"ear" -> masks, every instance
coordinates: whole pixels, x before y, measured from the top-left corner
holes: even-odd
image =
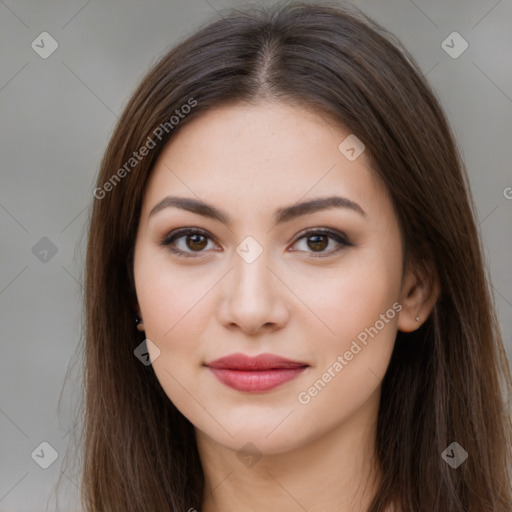
[[[134,310],[138,316],[140,320],[137,324],[136,327],[138,331],[143,332],[144,332],[144,324],[142,318],[141,311],[139,306],[138,303],[134,303],[133,306]]]
[[[402,286],[399,303],[402,305],[402,309],[399,313],[397,321],[397,329],[403,332],[411,332],[416,330],[423,324],[430,314],[440,294],[440,286],[437,274],[432,268],[414,268],[410,267],[405,273]]]

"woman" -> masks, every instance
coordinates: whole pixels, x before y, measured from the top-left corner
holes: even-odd
[[[227,12],[175,47],[147,74],[125,109],[109,143],[94,192],[86,268],[86,415],[82,490],[87,511],[229,511],[240,510],[509,512],[512,508],[510,477],[511,428],[504,401],[511,388],[510,374],[490,296],[466,173],[444,115],[414,60],[383,29],[357,11],[325,5],[288,3],[267,10],[258,8]]]

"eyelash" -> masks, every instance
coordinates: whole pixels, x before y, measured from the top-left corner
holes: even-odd
[[[165,246],[173,253],[180,257],[189,258],[194,258],[201,257],[200,255],[202,251],[197,251],[197,256],[188,253],[174,247],[172,245],[176,240],[185,236],[197,234],[212,240],[212,237],[204,230],[196,228],[179,228],[167,234],[160,243],[161,246]],[[338,252],[344,247],[348,247],[353,245],[343,233],[324,228],[309,230],[303,233],[295,240],[294,244],[303,239],[318,235],[324,235],[333,239],[341,245],[338,248],[325,252],[316,253],[312,252],[309,257],[328,257]]]

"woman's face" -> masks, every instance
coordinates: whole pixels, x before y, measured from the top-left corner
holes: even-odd
[[[366,155],[346,131],[305,110],[279,103],[260,103],[255,106],[227,106],[213,110],[183,127],[167,146],[154,167],[145,192],[136,243],[134,269],[138,304],[157,378],[169,398],[202,435],[236,451],[251,442],[261,453],[280,453],[311,442],[336,429],[351,428],[362,431],[376,416],[382,378],[386,371],[395,339],[402,295],[402,247],[398,223],[389,198],[380,182],[370,173]],[[268,354],[296,362],[288,366],[270,358],[249,370],[236,359],[213,368],[207,364],[233,354],[252,356]],[[176,229],[190,229],[171,240]],[[166,197],[188,201],[182,206]]]

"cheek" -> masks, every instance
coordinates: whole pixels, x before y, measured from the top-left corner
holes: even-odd
[[[308,381],[308,388],[303,388],[302,404],[310,399],[316,403],[315,407],[338,408],[343,404],[343,412],[353,411],[375,391],[386,371],[394,345],[397,330],[396,323],[400,306],[397,301],[399,297],[401,273],[401,260],[383,252],[368,248],[354,253],[340,266],[316,280],[315,287],[308,288],[304,286],[300,293],[307,298],[307,304],[330,330],[321,324],[323,335],[315,346],[317,364]]]
[[[201,419],[201,410],[196,410],[196,402],[190,397],[200,397],[202,392],[196,381],[196,368],[198,372],[202,363],[199,339],[211,314],[206,295],[215,282],[212,275],[200,275],[196,269],[194,276],[185,269],[173,269],[164,256],[145,258],[142,250],[137,262],[135,276],[137,296],[143,317],[146,337],[155,344],[159,352],[153,352],[151,357],[153,369],[157,378],[168,397],[185,416]]]
[[[392,306],[398,299],[400,290],[401,262],[381,255],[375,256],[372,250],[354,252],[337,267],[325,272],[318,272],[313,276],[296,275],[289,278],[294,280],[294,292],[301,298],[315,316],[309,316],[311,322],[318,323],[325,341],[331,340],[336,348],[342,348],[366,328],[374,325]],[[386,328],[395,322],[395,311],[391,310],[387,317]]]
[[[143,318],[147,337],[153,340],[164,348],[174,343],[178,344],[189,345],[199,331],[199,327],[205,314],[203,298],[214,285],[216,281],[213,276],[192,267],[177,268],[172,266],[165,254],[152,255],[146,254],[141,250],[140,258],[136,260],[135,271],[135,276],[137,295]]]
[[[326,292],[322,295],[309,296],[316,305],[317,313],[335,333],[324,337],[316,346],[317,364],[297,396],[298,402],[304,406],[306,411],[338,411],[325,416],[326,428],[351,416],[376,392],[387,369],[396,337],[396,320],[400,306],[397,302],[397,287],[388,274],[364,269],[364,272],[353,272],[339,277],[337,281],[331,280]]]

